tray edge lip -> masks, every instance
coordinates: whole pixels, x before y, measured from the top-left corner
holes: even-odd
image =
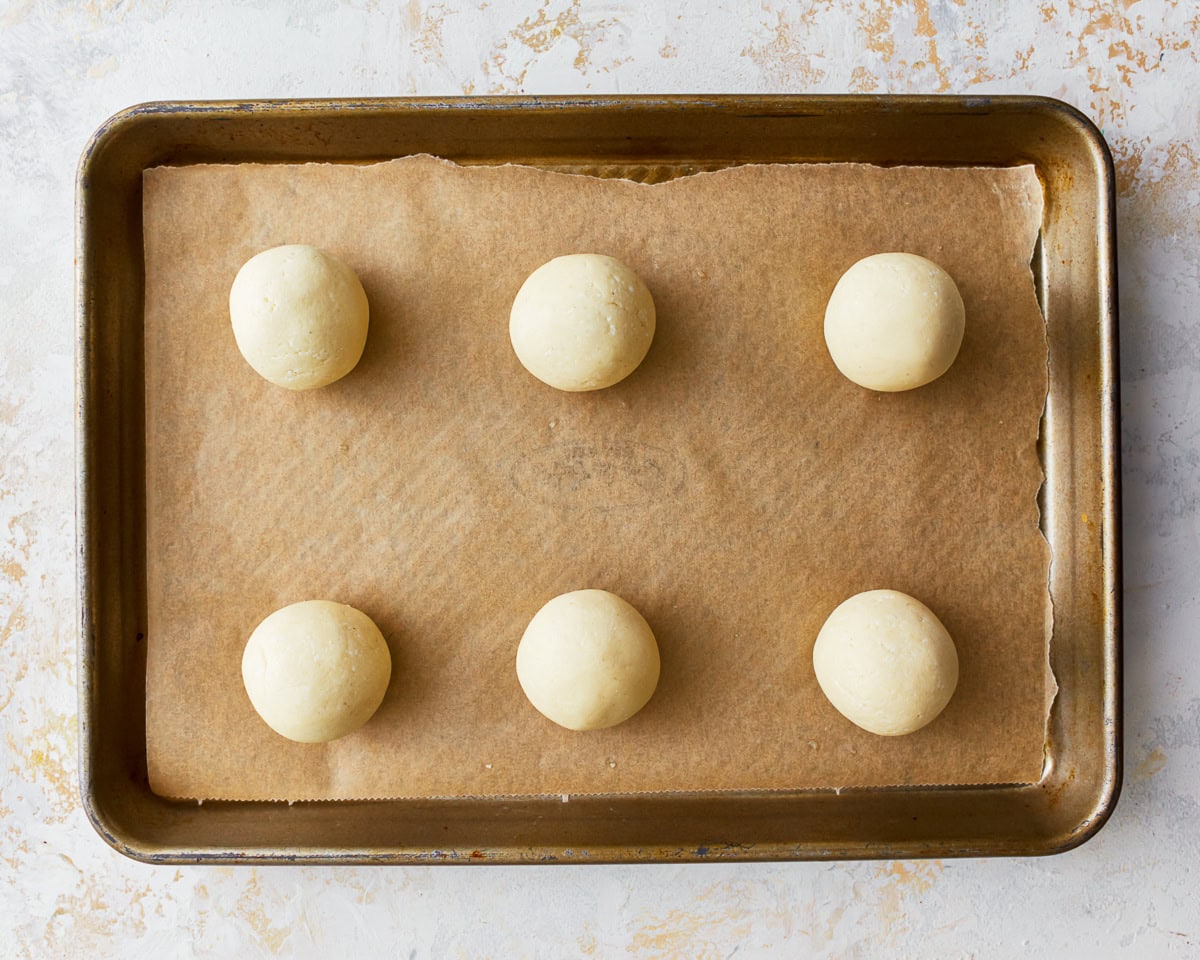
[[[95,750],[92,728],[96,706],[91,671],[95,659],[93,638],[95,590],[90,574],[93,521],[89,500],[92,471],[89,439],[94,419],[91,400],[95,392],[91,369],[90,343],[93,326],[88,300],[92,254],[84,239],[90,219],[90,207],[85,197],[96,153],[111,139],[127,110],[110,116],[90,134],[77,162],[74,183],[73,289],[74,297],[74,394],[73,439],[75,462],[74,504],[75,522],[74,564],[76,593],[77,648],[76,681],[78,759],[77,763],[78,791],[85,818],[105,843],[121,854],[137,860],[134,849],[117,837],[117,828],[102,808],[93,771]]]
[[[1097,253],[1099,306],[1097,319],[1099,364],[1101,375],[1099,390],[1100,448],[1102,495],[1101,581],[1108,597],[1103,625],[1105,714],[1103,765],[1087,812],[1073,830],[1045,840],[1037,855],[1051,855],[1068,852],[1093,839],[1111,818],[1122,793],[1124,767],[1123,612],[1122,576],[1119,324],[1115,166],[1110,148],[1100,128],[1084,112],[1064,100],[1050,97],[1029,97],[1030,107],[1070,130],[1086,148],[1098,171],[1097,219],[1101,243]]]
[[[452,112],[487,110],[500,112],[531,111],[569,108],[613,110],[651,106],[691,110],[776,105],[792,116],[819,110],[824,113],[854,105],[891,113],[921,108],[932,113],[986,115],[994,111],[1041,113],[1072,126],[1105,155],[1111,172],[1111,154],[1101,131],[1081,109],[1062,99],[1044,95],[1017,93],[981,94],[943,93],[901,93],[895,94],[853,93],[671,93],[593,94],[408,95],[404,96],[269,98],[173,99],[139,101],[116,111],[102,121],[88,139],[80,164],[128,125],[162,118],[227,116],[343,114],[373,114],[407,110]]]

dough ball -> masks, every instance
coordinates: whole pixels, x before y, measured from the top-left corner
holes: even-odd
[[[552,721],[570,730],[590,730],[614,726],[634,715],[648,702],[657,685],[660,669],[658,646],[650,627],[636,609],[621,598],[602,590],[588,589],[563,594],[550,601],[533,617],[518,646],[516,666],[519,683],[533,706]]]
[[[836,608],[820,630],[813,651],[813,664],[819,686],[836,709],[852,722],[871,733],[887,736],[910,734],[931,722],[947,705],[958,683],[958,660],[953,640],[936,616],[918,600],[895,590],[874,590],[855,595]]]
[[[595,254],[574,254],[553,259],[533,272],[518,291],[510,315],[510,340],[520,361],[536,378],[560,390],[576,392],[611,387],[634,371],[646,355],[655,332],[656,316],[652,295],[635,272],[614,258]]]
[[[271,383],[293,390],[304,390],[328,385],[349,373],[360,359],[367,338],[368,306],[366,295],[354,271],[337,257],[309,245],[285,245],[263,251],[246,262],[237,274],[230,291],[230,314],[237,347],[252,368]]]
[[[824,323],[825,340],[835,365],[849,380],[872,390],[890,392],[903,391],[927,384],[947,371],[956,358],[963,338],[965,315],[963,301],[953,280],[940,266],[922,257],[905,253],[884,253],[862,259],[849,268],[837,283],[827,305]]]
[[[306,743],[326,742],[350,734],[368,721],[382,702],[390,679],[391,663],[388,647],[380,631],[369,617],[353,607],[329,601],[313,600],[291,604],[269,615],[251,634],[242,657],[242,674],[245,688],[255,710],[274,731],[291,740]]]

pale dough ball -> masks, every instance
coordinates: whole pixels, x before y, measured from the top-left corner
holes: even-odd
[[[926,606],[906,594],[892,590],[874,590],[854,595],[835,609],[820,630],[813,651],[813,664],[819,686],[836,709],[852,722],[869,732],[887,736],[909,734],[928,724],[944,709],[954,692],[958,678],[958,660],[954,643],[942,623]]]
[[[572,730],[590,730],[614,726],[634,715],[649,701],[657,685],[660,669],[658,646],[650,627],[636,609],[621,598],[602,590],[589,589],[562,594],[549,602],[532,618],[517,648],[516,667],[519,683],[533,706],[553,722]]]
[[[598,254],[573,254],[553,259],[533,272],[518,291],[510,313],[510,339],[521,364],[538,379],[560,390],[577,392],[607,388],[628,376],[643,361],[654,335],[657,315],[651,294],[637,274],[618,260]]]
[[[919,387],[943,375],[955,360],[963,338],[965,319],[964,305],[953,279],[938,265],[922,257],[905,253],[883,253],[862,259],[849,268],[837,282],[826,309],[824,324],[825,340],[835,365],[851,381],[875,391],[895,392]]]
[[[256,711],[275,732],[296,742],[315,743],[330,741],[349,734],[367,722],[381,704],[390,680],[391,660],[387,644],[371,618],[355,608],[330,601],[314,600],[296,603],[277,610],[259,624],[249,638],[242,657],[242,675],[247,694]]]
[[[368,301],[355,272],[337,257],[309,245],[285,245],[265,250],[244,263],[230,289],[230,314],[237,347],[252,368],[271,383],[293,390],[304,390],[328,385],[349,373],[357,365],[365,345],[368,327]]]

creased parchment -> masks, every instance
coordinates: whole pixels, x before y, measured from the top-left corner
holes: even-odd
[[[1040,774],[1049,699],[1047,546],[1038,529],[1038,429],[1046,392],[1046,341],[1029,265],[1043,204],[1034,169],[876,168],[851,164],[746,166],[650,186],[510,166],[465,168],[418,156],[376,165],[218,165],[151,169],[144,175],[148,599],[147,744],[151,787],[162,795],[197,798],[278,799],[557,794],[1034,781]],[[394,661],[393,683],[378,715],[358,733],[328,745],[290,744],[259,721],[240,684],[240,654],[251,629],[277,606],[307,598],[337,599],[367,611],[387,637]],[[961,684],[946,712],[923,732],[881,739],[851,726],[822,698],[811,669],[811,646],[824,617],[849,594],[884,586],[911,593],[937,612],[958,644]],[[371,304],[371,331],[360,367],[332,387],[296,395],[262,381],[237,353],[228,318],[228,289],[241,263],[269,245],[307,241],[335,252],[358,270]],[[648,283],[658,307],[658,331],[645,363],[621,385],[591,394],[560,394],[523,371],[507,340],[508,308],[522,281],[540,263],[566,252],[604,252],[628,262]],[[662,681],[649,706],[610,731],[573,734],[546,721],[525,701],[514,672],[515,647],[530,616],[554,594],[583,587],[607,588],[634,603],[652,625],[662,650]],[[823,346],[823,306],[841,272],[862,256],[891,249],[920,253],[942,264],[959,283],[969,319],[960,358],[940,381],[906,394],[873,394],[840,377]]]

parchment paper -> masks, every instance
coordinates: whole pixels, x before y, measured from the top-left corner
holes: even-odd
[[[149,169],[144,177],[148,596],[147,737],[150,783],[158,794],[192,798],[277,799],[552,794],[1033,781],[1040,775],[1050,690],[1048,547],[1038,529],[1036,440],[1047,387],[1046,340],[1029,266],[1043,202],[1033,169],[884,169],[855,165],[747,166],[651,186],[515,167],[467,168],[421,156],[377,165],[236,165]],[[240,653],[252,628],[278,606],[308,598],[338,599],[367,611],[389,639],[394,679],[379,714],[358,733],[328,745],[295,745],[273,734],[255,715],[240,683]],[[880,738],[854,728],[823,699],[811,671],[811,645],[828,612],[853,592],[887,586],[915,595],[938,613],[957,643],[962,669],[958,692],[939,720],[910,737]],[[330,388],[295,395],[262,381],[240,357],[229,326],[227,293],[240,264],[264,247],[308,241],[337,253],[358,270],[371,304],[370,338],[358,369]],[[525,276],[554,255],[585,251],[610,253],[635,267],[656,297],[659,329],[645,363],[624,383],[592,394],[560,394],[523,371],[507,340],[508,307]],[[527,704],[514,675],[515,647],[530,616],[553,595],[581,587],[607,588],[632,602],[652,625],[662,650],[662,681],[649,706],[610,731],[575,734],[556,727]],[[840,274],[862,255],[896,249],[940,262],[959,284],[969,317],[961,355],[946,376],[924,388],[892,396],[865,391],[838,375],[822,343],[823,305]]]

